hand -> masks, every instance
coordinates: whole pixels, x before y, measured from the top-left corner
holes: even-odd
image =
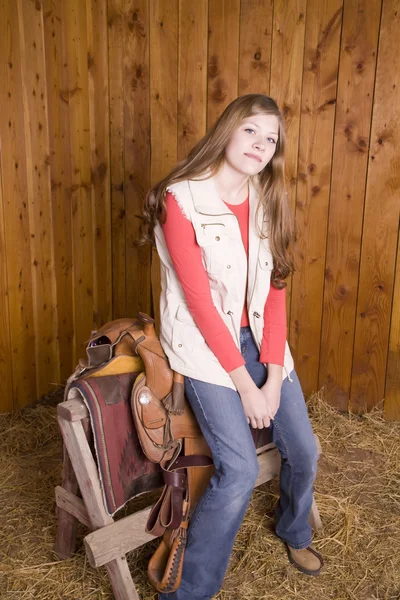
[[[244,410],[244,412],[248,422],[252,427],[261,429],[270,426],[270,418],[272,418],[266,400],[264,393],[255,385],[244,391],[240,392],[240,396]]]
[[[282,379],[280,379],[269,377],[266,382],[262,387],[261,390],[265,399],[271,419],[275,417],[276,413],[278,410],[280,403]]]
[[[230,377],[235,385],[241,399],[247,421],[254,428],[270,427],[270,420],[271,416],[269,410],[264,394],[256,385],[250,376],[245,366],[243,365],[229,372]]]

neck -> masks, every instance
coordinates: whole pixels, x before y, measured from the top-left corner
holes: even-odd
[[[248,176],[238,172],[225,163],[224,164],[215,176],[215,184],[218,192],[222,199],[228,203],[234,204],[243,202],[246,198],[248,193],[248,184],[249,178]]]

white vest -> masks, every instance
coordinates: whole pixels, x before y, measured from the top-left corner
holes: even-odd
[[[246,294],[250,328],[259,350],[262,340],[264,307],[270,288],[273,259],[267,239],[261,239],[257,233],[256,220],[258,197],[256,188],[250,183],[249,248],[248,261],[242,241],[238,219],[220,198],[213,179],[184,181],[171,185],[168,189],[175,197],[182,212],[192,223],[201,252],[204,266],[208,274],[212,298],[218,312],[228,328],[239,350],[241,320]],[[158,223],[155,228],[155,240],[161,264],[160,330],[160,340],[172,369],[186,376],[210,383],[236,389],[230,377],[208,346],[188,310],[183,291],[174,269],[161,227]],[[289,347],[286,341],[283,374],[283,379],[289,376],[294,367]],[[257,216],[259,229],[266,229],[267,224],[263,222],[263,215],[260,209]]]

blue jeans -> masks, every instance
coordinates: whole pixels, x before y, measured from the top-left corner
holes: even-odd
[[[244,413],[239,394],[227,387],[214,385],[185,377],[185,391],[203,434],[212,452],[215,468],[215,472],[191,519],[183,568],[182,582],[178,590],[170,594],[159,594],[159,600],[208,600],[219,591],[226,571],[236,535],[244,517],[258,473],[258,463],[254,442]],[[273,440],[281,455],[282,461],[280,477],[280,497],[276,513],[276,534],[295,549],[307,548],[311,543],[311,530],[308,520],[313,498],[313,485],[316,475],[318,454],[301,387],[295,371],[290,374],[291,382],[287,377],[282,383],[280,406],[271,424]],[[257,386],[261,387],[267,379],[267,369],[259,360],[259,354],[249,327],[243,327],[240,334],[241,352],[246,362],[246,367]]]

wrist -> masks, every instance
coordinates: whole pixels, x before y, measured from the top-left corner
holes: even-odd
[[[274,364],[270,363],[267,364],[268,374],[268,380],[274,380],[282,382],[283,368],[281,365]]]
[[[251,390],[255,385],[244,364],[243,365],[229,372],[229,374],[239,394],[243,394]]]

